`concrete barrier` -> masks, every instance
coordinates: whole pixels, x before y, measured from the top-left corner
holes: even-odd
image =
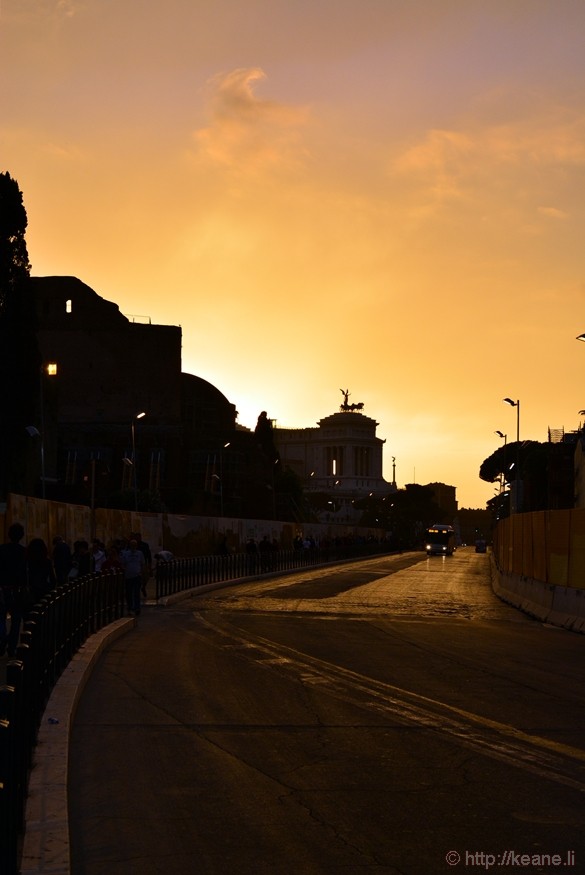
[[[547,622],[562,626],[571,630],[585,634],[585,594],[583,590],[566,587],[554,587],[553,605],[550,613],[547,618]]]
[[[501,573],[492,557],[492,588],[499,598],[539,620],[577,632],[585,634],[585,590],[547,584],[540,581],[509,573]]]

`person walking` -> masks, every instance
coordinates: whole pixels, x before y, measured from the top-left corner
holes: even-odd
[[[26,549],[20,542],[24,536],[24,527],[19,523],[13,523],[8,530],[8,542],[0,546],[0,656],[8,649],[9,656],[14,656],[19,640],[20,628],[24,613],[28,609],[28,605],[24,603],[24,594],[27,589],[26,558]],[[7,629],[7,620],[9,614],[11,619],[9,633]]]
[[[256,541],[253,537],[249,537],[246,544],[247,564],[247,574],[255,574],[258,555],[258,547]]]
[[[152,569],[152,556],[149,544],[142,539],[142,534],[139,532],[134,532],[130,537],[135,539],[137,543],[137,548],[143,553],[145,561],[143,572],[143,578],[141,586],[141,591],[144,598],[147,599],[147,585],[151,575]]]
[[[141,609],[141,590],[145,565],[145,559],[142,551],[138,549],[138,543],[135,538],[132,538],[129,543],[128,549],[123,551],[121,555],[121,560],[124,567],[126,598],[129,613],[138,616]]]
[[[72,568],[68,577],[83,577],[91,573],[91,555],[89,549],[89,543],[85,540],[76,540],[74,544],[72,559]]]
[[[71,549],[62,536],[58,535],[53,538],[52,544],[53,548],[52,553],[53,563],[58,585],[66,583],[72,566],[72,560]]]
[[[96,573],[100,573],[106,557],[105,545],[98,539],[94,538],[92,542],[90,564],[91,570]]]
[[[101,566],[101,572],[116,571],[121,571],[125,569],[120,557],[120,552],[117,546],[114,544],[107,549],[106,557]]]
[[[40,601],[47,593],[56,587],[57,579],[47,546],[44,540],[40,538],[34,538],[29,542],[26,552],[27,576],[29,586],[32,592],[33,603]]]

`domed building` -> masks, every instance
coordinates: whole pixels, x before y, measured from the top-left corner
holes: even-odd
[[[316,427],[300,428],[274,428],[274,440],[283,466],[291,469],[297,474],[319,518],[324,521],[354,522],[360,518],[361,511],[354,508],[354,503],[371,495],[384,495],[396,489],[396,484],[387,482],[382,475],[384,440],[376,436],[377,422],[363,413],[363,403],[349,404],[349,392],[345,391],[344,400],[338,411],[318,421]]]
[[[181,372],[181,327],[152,324],[147,318],[123,316],[116,304],[106,300],[76,277],[32,277],[38,324],[38,341],[43,364],[40,372],[37,432],[42,434],[42,490],[46,497],[97,504],[109,502],[115,493],[131,492],[156,494],[172,508],[220,511],[217,482],[221,449],[236,433],[236,407],[215,387],[200,377]],[[48,362],[56,373],[49,375]]]

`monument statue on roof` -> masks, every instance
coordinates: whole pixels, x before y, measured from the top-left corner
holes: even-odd
[[[352,412],[362,410],[364,406],[363,402],[349,404],[349,398],[350,394],[349,389],[339,389],[344,397],[344,401],[340,408],[340,412]]]

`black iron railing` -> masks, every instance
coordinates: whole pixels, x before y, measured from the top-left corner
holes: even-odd
[[[52,690],[63,671],[76,653],[90,635],[124,615],[124,575],[117,572],[91,575],[70,581],[54,590],[33,607],[25,620],[15,658],[8,661],[6,668],[6,683],[0,687],[0,871],[5,875],[17,875],[23,836],[28,778],[41,718]]]
[[[187,590],[210,584],[264,574],[277,573],[319,565],[392,552],[387,544],[381,544],[376,541],[367,541],[362,543],[352,544],[341,543],[290,550],[260,550],[250,553],[245,552],[222,555],[203,556],[184,559],[178,559],[158,564],[155,573],[157,601]]]

